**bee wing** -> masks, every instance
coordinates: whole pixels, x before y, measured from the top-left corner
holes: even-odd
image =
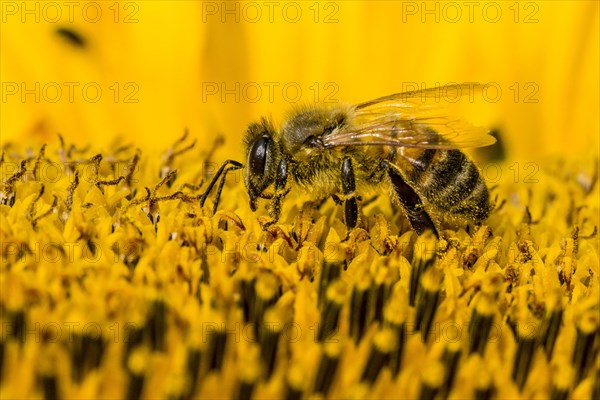
[[[356,108],[360,109],[372,107],[384,107],[390,103],[393,107],[399,103],[415,106],[425,106],[435,104],[439,104],[442,100],[446,102],[455,102],[462,98],[468,96],[469,101],[473,101],[476,94],[480,94],[484,86],[481,83],[469,82],[461,84],[451,84],[443,86],[438,86],[421,90],[409,91],[397,93],[385,96],[359,104]]]
[[[459,119],[450,117],[449,112],[439,105],[442,96],[454,101],[459,96],[463,96],[467,93],[471,96],[482,87],[477,84],[464,84],[439,87],[425,90],[399,93],[387,96],[357,105],[354,111],[355,115],[352,124],[346,128],[335,131],[322,137],[325,147],[333,147],[357,145],[380,145],[406,147],[445,149],[468,148],[485,146],[495,143],[495,138],[488,134],[488,130],[473,126]],[[455,95],[449,92],[455,90]]]
[[[495,142],[495,138],[489,134],[486,129],[471,126],[459,120],[453,120],[445,116],[426,118],[416,118],[404,119],[398,116],[391,120],[386,116],[382,118],[376,118],[363,124],[355,125],[347,130],[341,130],[322,137],[325,148],[356,145],[376,145],[441,149],[455,149],[480,147],[490,145]]]

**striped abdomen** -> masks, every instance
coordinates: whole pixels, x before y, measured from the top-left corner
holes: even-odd
[[[425,201],[441,211],[465,217],[479,222],[486,219],[491,209],[488,190],[476,166],[465,154],[458,150],[412,149],[406,149],[397,159],[403,159],[406,167],[406,179]]]

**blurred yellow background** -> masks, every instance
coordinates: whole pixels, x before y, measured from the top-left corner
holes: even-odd
[[[187,129],[207,148],[218,133],[225,134],[228,146],[217,158],[241,157],[239,141],[246,125],[266,113],[279,122],[284,111],[295,104],[334,101],[358,102],[420,86],[475,81],[490,85],[490,91],[466,116],[469,122],[500,129],[510,158],[532,160],[555,154],[596,155],[599,147],[599,5],[598,1],[563,1],[431,2],[411,1],[305,1],[285,2],[157,1],[39,2],[2,1],[1,70],[2,91],[0,141],[32,145],[57,142],[57,132],[81,146],[93,142],[100,150],[118,135],[126,142],[144,148],[165,148]],[[82,47],[66,38],[70,32],[84,40]]]

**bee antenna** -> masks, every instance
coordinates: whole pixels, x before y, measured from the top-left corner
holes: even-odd
[[[209,184],[206,190],[200,198],[200,207],[204,207],[203,206],[208,196],[212,190],[219,178],[223,175],[223,179],[225,178],[228,172],[242,168],[243,168],[243,164],[237,161],[233,160],[226,160],[221,166]],[[232,167],[226,169],[227,165],[232,165]],[[218,203],[218,199],[216,199],[216,203]],[[217,204],[215,204],[216,209]]]

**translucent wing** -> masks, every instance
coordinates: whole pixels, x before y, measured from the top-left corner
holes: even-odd
[[[355,115],[351,124],[322,137],[324,147],[333,147],[357,145],[378,145],[446,149],[479,147],[493,144],[495,140],[486,129],[475,127],[459,119],[451,117],[441,104],[455,101],[468,95],[473,100],[476,93],[482,89],[480,84],[472,84],[450,85],[424,90],[399,93],[387,96],[357,105],[354,110]]]

